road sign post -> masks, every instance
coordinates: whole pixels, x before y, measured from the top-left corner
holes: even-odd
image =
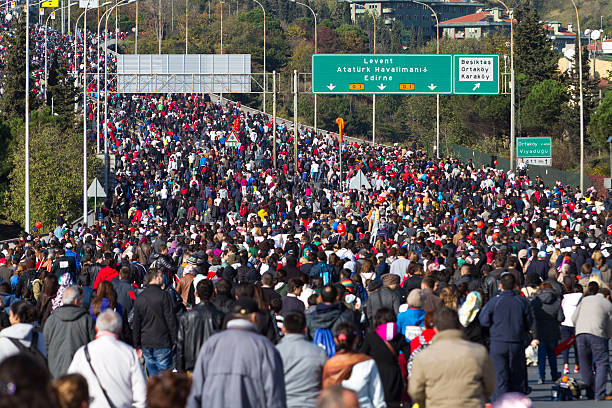
[[[517,139],[517,159],[522,161],[527,164],[547,166],[552,166],[551,137],[522,137]]]
[[[500,94],[499,75],[499,55],[453,55],[454,85],[453,90],[454,94]]]
[[[400,54],[312,54],[312,94],[452,94],[452,55],[424,54],[420,55]]]

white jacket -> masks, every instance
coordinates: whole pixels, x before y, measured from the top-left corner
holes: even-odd
[[[92,408],[110,408],[100,386],[104,388],[116,408],[146,408],[146,379],[137,354],[134,348],[118,340],[111,333],[98,333],[97,338],[88,344],[88,349],[91,359],[91,363],[100,381],[94,375],[86,358],[84,350],[85,346],[78,349],[69,368],[67,373],[79,373],[85,377],[89,386],[89,393],[94,399],[90,406]]]
[[[383,387],[375,361],[371,359],[355,364],[352,369],[351,376],[346,380],[342,381],[342,386],[356,392],[358,397],[361,408],[382,408],[386,406]]]
[[[9,357],[18,354],[21,350],[8,338],[17,339],[28,349],[31,345],[33,328],[34,330],[34,325],[26,323],[18,323],[3,329],[0,333],[0,362]],[[42,332],[38,332],[37,348],[46,358],[46,350],[44,337]]]

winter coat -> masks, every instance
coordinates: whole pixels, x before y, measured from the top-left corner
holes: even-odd
[[[176,347],[175,366],[179,371],[193,371],[199,351],[208,338],[222,329],[224,314],[219,310],[210,302],[202,302],[189,311],[180,316]]]
[[[322,303],[314,308],[312,312],[310,312],[306,315],[307,325],[307,336],[312,340],[317,328],[329,329],[333,334],[337,325],[343,322],[353,322],[352,311],[348,309],[343,305],[338,303],[330,305]]]
[[[19,340],[27,349],[32,345],[33,331],[39,329],[32,324],[26,323],[18,323],[3,329],[0,333],[0,363],[8,357],[18,354],[20,351],[9,338]],[[43,335],[39,331],[36,349],[37,348],[44,357],[46,355],[45,341]]]
[[[270,341],[256,332],[255,326],[246,320],[236,319],[228,323],[228,329],[210,337],[202,347],[195,365],[191,390],[187,403],[187,408],[216,407],[227,407],[239,408],[253,407],[286,408],[286,400],[283,364],[279,353]]]
[[[484,346],[464,340],[459,330],[442,330],[433,339],[431,345],[415,356],[409,382],[409,393],[413,402],[423,406],[441,408],[482,408],[493,393],[495,385],[495,375],[492,362]]]
[[[92,318],[83,307],[72,305],[64,305],[55,310],[46,321],[43,331],[47,351],[49,371],[56,378],[66,373],[76,351],[82,346],[93,340],[95,336],[94,324]]]
[[[147,347],[152,348],[168,348],[176,343],[177,335],[177,330],[176,317],[173,311],[173,305],[171,296],[158,285],[148,285],[136,299],[134,303],[133,334],[134,344],[135,348]]]
[[[564,319],[564,315],[561,306],[561,300],[554,290],[549,288],[545,288],[537,291],[534,298],[531,301],[531,305],[534,315],[534,322],[532,328],[534,334],[534,338],[544,342],[557,342],[561,339],[560,325]]]
[[[371,321],[379,309],[384,308],[388,308],[397,314],[401,303],[401,297],[396,290],[394,291],[386,287],[384,287],[376,291],[370,293],[366,305],[366,312],[367,318]]]

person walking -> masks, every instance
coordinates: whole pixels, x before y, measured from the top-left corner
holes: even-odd
[[[461,332],[458,314],[454,309],[442,308],[434,314],[434,327],[436,334],[432,341],[430,346],[424,349],[414,358],[409,383],[409,394],[413,402],[423,406],[441,408],[482,408],[489,400],[495,388],[495,379],[493,363],[484,346],[464,339]]]
[[[76,351],[82,346],[93,340],[95,336],[95,329],[93,319],[81,305],[79,288],[75,286],[71,286],[64,290],[62,297],[62,306],[55,310],[48,319],[43,329],[43,333],[46,345],[49,370],[54,379],[66,374]]]
[[[112,310],[106,310],[97,317],[96,324],[96,339],[78,349],[68,369],[68,373],[80,374],[86,378],[93,401],[90,404],[90,408],[126,407],[139,408],[146,408],[146,380],[136,350],[118,339],[122,326],[122,317]]]
[[[255,325],[256,315],[258,308],[255,300],[247,297],[239,297],[232,310],[231,319],[227,324],[227,329],[210,337],[203,345],[195,365],[191,391],[188,398],[187,408],[263,407],[272,408],[286,408],[286,398],[283,364],[280,354],[273,344],[264,336],[259,334]]]
[[[557,369],[557,358],[555,354],[554,349],[561,337],[560,323],[564,321],[564,317],[560,299],[550,283],[545,282],[540,285],[540,287],[531,301],[531,305],[534,315],[534,325],[532,329],[535,344],[538,345],[538,384],[543,384],[545,380],[546,359],[548,359],[552,382],[554,382],[561,376]]]
[[[602,400],[612,399],[606,395],[606,386],[609,369],[609,351],[608,347],[609,339],[612,335],[612,305],[599,290],[599,285],[595,282],[589,282],[586,295],[577,306],[572,318],[575,327],[578,356],[580,363],[580,374],[586,386],[587,397],[591,399]]]
[[[282,330],[284,336],[278,345],[276,346],[282,359],[288,408],[314,408],[316,404],[316,399],[321,389],[322,370],[328,355],[325,350],[305,339],[306,327],[306,318],[303,312],[293,311],[285,314]]]
[[[336,327],[334,339],[336,346],[337,354],[328,360],[323,367],[322,386],[324,390],[335,385],[341,385],[356,392],[359,400],[359,406],[363,408],[381,408],[386,406],[383,387],[375,361],[369,356],[355,350],[360,339],[358,329],[351,323],[341,323]]]
[[[533,316],[528,301],[514,292],[515,286],[515,277],[509,273],[503,273],[500,279],[502,292],[497,296],[489,300],[482,309],[479,318],[481,325],[490,329],[490,354],[495,370],[496,385],[493,400],[502,395],[509,392],[526,393],[526,370],[525,349],[529,331],[533,323]]]
[[[202,346],[212,335],[221,330],[223,324],[224,314],[211,303],[212,298],[214,295],[214,287],[211,281],[207,280],[201,280],[196,287],[196,295],[200,302],[193,308],[180,316],[176,347],[175,368],[180,371],[193,371],[198,354]]]
[[[145,278],[147,285],[140,295],[135,299],[133,310],[133,344],[143,355],[149,376],[153,376],[160,371],[171,369],[173,364],[172,353],[172,347],[177,341],[177,332],[176,317],[173,312],[173,306],[169,294],[162,289],[163,275],[160,270],[151,267]]]
[[[575,328],[572,319],[574,313],[583,296],[583,289],[578,283],[572,288],[574,292],[565,294],[562,299],[561,304],[565,319],[561,325],[562,342],[570,341],[570,338],[575,337]],[[562,352],[563,362],[564,363],[563,374],[569,374],[569,351],[570,347],[566,347]],[[574,340],[574,356],[575,358],[574,373],[579,373],[579,362],[577,348]]]

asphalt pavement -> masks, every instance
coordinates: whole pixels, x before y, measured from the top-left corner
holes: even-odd
[[[534,408],[555,407],[577,407],[581,408],[602,407],[612,407],[612,401],[599,401],[587,400],[565,401],[552,401],[552,394],[553,384],[550,378],[550,371],[548,365],[546,372],[547,377],[545,383],[541,385],[537,385],[538,376],[537,367],[528,367],[528,374],[529,386],[532,387],[532,393],[528,395],[532,400]],[[580,374],[573,374],[573,365],[575,361],[573,350],[570,350],[570,374],[567,376],[577,380],[581,380]],[[612,383],[609,375],[607,389],[608,395],[612,394]],[[558,362],[558,370],[563,371],[563,363],[560,355],[557,360]]]

